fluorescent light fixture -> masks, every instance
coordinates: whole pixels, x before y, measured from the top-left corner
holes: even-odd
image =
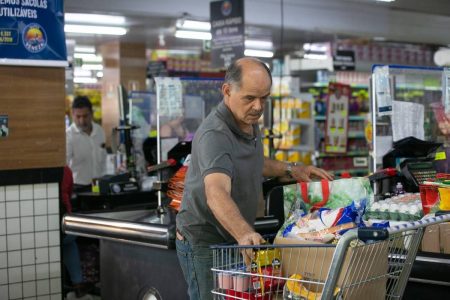
[[[374,1],[381,2],[393,2],[396,0],[376,0]]]
[[[167,52],[171,55],[201,55],[200,50],[194,49],[171,49]]]
[[[324,60],[328,59],[327,58],[327,55],[325,54],[306,53],[305,53],[303,57],[306,59]]]
[[[97,62],[102,62],[102,57],[91,53],[74,53],[74,58],[78,58],[84,60],[82,61]]]
[[[175,33],[175,37],[179,38],[194,39],[207,40],[211,40],[212,36],[210,32],[192,31],[181,30],[177,30]]]
[[[124,25],[126,20],[125,21],[125,17],[121,16],[104,15],[98,14],[93,14],[71,13],[65,13],[65,23],[77,23],[92,24],[115,25]]]
[[[185,20],[177,20],[176,25],[177,28],[179,28],[187,30],[193,30],[206,31],[210,31],[211,27],[211,24],[208,22],[201,21]]]
[[[81,68],[84,70],[94,70],[99,71],[103,70],[103,65],[99,64],[83,64]]]
[[[81,83],[90,84],[94,84],[98,82],[97,78],[87,77],[74,77],[73,81],[75,82],[73,83]]]
[[[303,49],[306,51],[323,52],[327,52],[327,50],[328,50],[326,45],[318,43],[307,43],[303,44]]]
[[[124,35],[127,33],[127,29],[123,27],[102,26],[82,25],[78,25],[66,24],[64,27],[64,31],[67,33],[76,33],[89,34],[110,35]]]
[[[95,47],[91,46],[75,46],[74,50],[75,52],[84,53],[94,53],[96,52]]]
[[[273,57],[274,53],[272,51],[262,50],[249,49],[245,49],[244,54],[245,56],[260,57],[269,58]]]
[[[386,41],[386,38],[381,36],[377,36],[372,38],[374,39],[372,40],[381,42],[383,41]]]
[[[98,78],[102,78],[104,74],[103,73],[102,71],[98,71],[96,74],[96,75]]]
[[[262,49],[269,50],[273,49],[273,45],[272,41],[256,40],[252,40],[248,39],[250,40],[245,40],[245,47],[247,47],[253,49]]]
[[[80,68],[75,68],[74,71],[74,77],[90,77],[92,76],[92,72],[89,70],[84,70]]]

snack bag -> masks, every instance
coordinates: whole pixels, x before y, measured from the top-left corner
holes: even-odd
[[[254,258],[251,265],[251,272],[255,274],[251,279],[251,287],[256,290],[260,290],[263,294],[268,291],[272,292],[281,291],[284,285],[284,280],[272,277],[282,277],[281,270],[281,253],[280,249],[276,248],[274,249],[261,249],[256,251]]]

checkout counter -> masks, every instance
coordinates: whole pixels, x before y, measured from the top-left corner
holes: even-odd
[[[188,299],[187,288],[178,260],[175,248],[176,231],[175,226],[175,211],[166,207],[171,199],[162,199],[162,211],[158,204],[157,197],[147,198],[147,202],[139,209],[131,209],[126,205],[136,194],[111,195],[104,197],[100,195],[83,195],[85,201],[91,200],[110,206],[108,210],[98,211],[89,211],[67,215],[63,219],[63,231],[68,234],[98,239],[100,243],[100,263],[101,295],[102,299],[116,300],[123,299]],[[276,218],[268,217],[258,218],[255,224],[256,230],[262,234],[272,233],[276,231],[281,224]]]
[[[412,137],[409,137],[393,143],[393,148],[383,156],[383,169],[378,171],[369,177],[373,185],[376,200],[381,200],[392,195],[398,183],[401,183],[406,192],[419,192],[419,186],[423,181],[432,180],[436,180],[436,173],[448,173],[448,160],[443,160],[435,161],[436,153],[443,144],[423,141]],[[419,250],[412,268],[409,280],[404,293],[404,299],[442,299],[447,298],[450,291],[450,254],[434,253]]]

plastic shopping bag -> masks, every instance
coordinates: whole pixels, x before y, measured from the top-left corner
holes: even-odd
[[[298,183],[294,185],[289,185],[284,188],[285,209],[285,216],[289,216],[290,212],[300,209],[305,208],[306,212],[323,207],[334,209],[348,206],[354,201],[360,201],[363,199],[367,199],[368,203],[373,203],[373,191],[371,187],[369,179],[365,177],[355,177],[353,178],[348,178],[331,181],[324,180],[320,181]]]

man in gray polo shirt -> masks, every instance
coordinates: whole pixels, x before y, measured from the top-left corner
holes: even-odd
[[[258,121],[263,113],[266,100],[270,95],[272,80],[270,71],[262,61],[252,58],[243,58],[236,61],[228,68],[222,88],[224,99],[219,105],[216,111],[211,113],[204,121],[196,132],[192,146],[192,156],[185,183],[185,187],[181,209],[177,216],[177,237],[176,244],[178,257],[188,286],[188,292],[191,299],[212,299],[211,291],[213,287],[212,268],[212,251],[208,248],[212,244],[235,241],[240,245],[258,245],[264,240],[252,227],[256,217],[257,203],[261,196],[263,176],[290,176],[295,180],[309,181],[312,175],[331,180],[332,176],[324,170],[311,166],[299,166],[269,159],[264,157]]]

